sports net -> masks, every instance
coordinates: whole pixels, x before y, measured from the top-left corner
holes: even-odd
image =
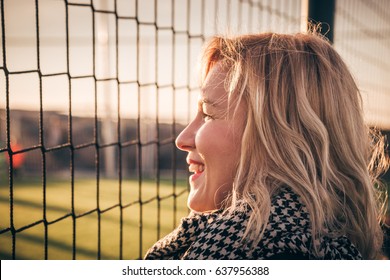
[[[268,31],[291,33],[299,32],[301,28],[301,1],[242,0],[1,0],[0,119],[0,259],[139,259],[156,240],[173,230],[180,218],[187,214],[186,199],[188,191],[185,155],[176,149],[174,142],[177,135],[193,116],[198,92],[197,63],[202,44],[210,36],[217,33],[244,33]],[[371,8],[373,17],[382,19],[367,27],[368,22],[356,14],[352,3],[359,2],[360,8],[371,1],[356,1],[337,1],[336,14],[335,44],[358,74],[362,66],[359,62],[362,57],[366,64],[377,71],[389,70],[389,57],[388,39],[379,34],[388,30],[388,2],[374,0]],[[380,107],[388,102],[389,94],[384,77],[370,72],[370,76],[361,75],[371,93],[371,82],[384,91],[374,98]],[[384,118],[390,119],[388,110],[372,116],[372,123]],[[362,25],[368,28],[366,33],[359,33]],[[378,53],[372,51],[372,45],[382,50]]]

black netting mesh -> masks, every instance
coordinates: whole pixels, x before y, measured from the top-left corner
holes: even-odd
[[[243,33],[267,31],[295,33],[301,29],[301,1],[187,0],[1,0],[0,119],[0,259],[140,259],[151,244],[174,228],[180,218],[187,214],[186,199],[188,192],[185,156],[175,148],[174,139],[194,113],[193,102],[198,98],[197,63],[202,44],[210,36],[217,33]],[[363,59],[368,67],[384,72],[389,69],[388,5],[387,1],[371,1],[376,5],[367,5],[367,1],[337,1],[336,14],[335,44],[359,74],[361,65],[355,59]],[[384,77],[371,73],[362,77],[362,84],[371,89],[371,83],[376,84],[378,105],[389,104],[389,92]],[[355,13],[354,2],[368,7],[377,18],[374,23]],[[389,119],[389,109],[384,109],[370,120],[375,121],[385,117],[384,126]],[[372,45],[380,48],[378,53],[372,52]]]

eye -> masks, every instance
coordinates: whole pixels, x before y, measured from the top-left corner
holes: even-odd
[[[202,118],[206,121],[215,119],[212,117],[212,116],[203,112],[202,113]]]

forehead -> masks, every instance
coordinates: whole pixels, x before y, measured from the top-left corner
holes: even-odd
[[[207,76],[202,87],[201,92],[201,98],[205,100],[212,101],[216,102],[227,98],[227,93],[225,89],[225,81],[227,74],[227,70],[218,63],[210,70]]]

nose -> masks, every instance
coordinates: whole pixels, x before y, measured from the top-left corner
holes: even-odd
[[[194,123],[190,123],[179,135],[176,139],[176,145],[178,149],[185,151],[189,151],[195,149],[195,140],[196,130],[194,126]]]

